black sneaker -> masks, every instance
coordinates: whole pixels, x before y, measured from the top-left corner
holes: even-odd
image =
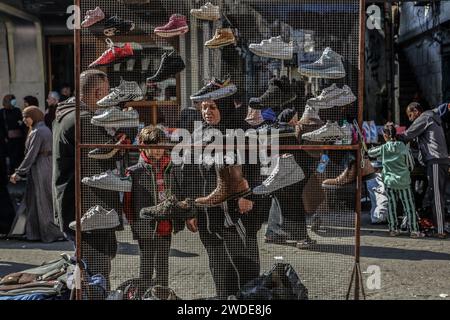
[[[285,123],[275,122],[268,122],[270,123],[265,123],[254,131],[250,131],[245,135],[248,137],[255,137],[263,135],[272,136],[276,135],[281,138],[288,137],[295,137],[295,128]]]
[[[237,87],[231,82],[230,77],[223,81],[217,78],[213,78],[210,82],[196,93],[189,98],[194,102],[199,102],[207,100],[217,100],[226,97],[230,96],[237,92]]]
[[[298,97],[294,89],[296,87],[295,80],[291,80],[293,81],[292,85],[287,77],[283,76],[284,77],[271,79],[269,82],[269,86],[265,93],[260,97],[255,98],[251,98],[249,102],[249,106],[254,109],[263,109],[271,107],[273,108],[282,107],[294,101]]]
[[[123,20],[123,19],[117,16],[113,16],[106,20],[103,33],[108,37],[125,34],[135,29],[135,24],[131,21],[127,20]]]
[[[180,72],[185,69],[185,64],[180,55],[175,51],[170,51],[172,52],[167,52],[163,54],[160,65],[158,69],[155,74],[151,77],[147,78],[147,82],[160,82],[173,77]]]

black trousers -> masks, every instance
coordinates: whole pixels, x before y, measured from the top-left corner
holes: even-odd
[[[200,238],[207,252],[209,260],[209,266],[215,285],[217,298],[225,300],[228,296],[237,294],[242,285],[259,276],[259,255],[253,251],[257,248],[256,237],[247,237],[243,241],[235,226],[228,227],[218,231],[210,233],[207,229],[202,218],[199,218],[199,232]]]
[[[87,265],[87,267],[91,276],[99,274],[105,278],[106,282],[106,290],[109,292],[111,288],[110,285],[111,261],[116,256],[117,246],[115,231],[107,230],[101,230],[94,233],[83,233],[81,243],[82,259]],[[90,300],[98,300],[104,298],[96,295],[98,293],[94,293],[87,298]]]
[[[25,148],[25,139],[23,138],[16,138],[12,139],[9,139],[8,143],[7,144],[7,154],[8,156],[10,161],[9,166],[9,172],[8,172],[10,175],[14,173],[15,169],[19,167],[24,158]]]
[[[448,176],[448,172],[449,164],[427,163],[428,193],[429,198],[432,204],[431,204],[433,212],[433,222],[437,229],[440,234],[444,233],[445,213],[445,205],[446,183]]]
[[[138,239],[140,254],[140,278],[144,283],[147,288],[153,285],[157,285],[168,286],[169,255],[171,243],[171,235],[167,236],[157,236],[153,239],[149,238],[143,239]],[[154,272],[156,280],[152,281]]]

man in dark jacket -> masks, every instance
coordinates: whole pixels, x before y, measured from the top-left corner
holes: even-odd
[[[69,228],[69,223],[75,220],[75,149],[76,145],[75,136],[75,125],[76,121],[75,108],[75,98],[71,98],[59,104],[56,113],[56,117],[53,127],[53,197],[55,212],[55,217],[61,229],[70,240],[75,240],[75,232]],[[90,121],[97,108],[96,102],[109,93],[109,82],[106,74],[97,70],[90,70],[82,73],[80,77],[80,111],[81,143],[88,144],[104,144],[111,138],[102,127],[92,125]],[[115,231],[111,229],[105,229],[82,233],[82,251],[83,259],[87,264],[88,269],[92,275],[99,274],[103,275],[107,281],[107,290],[109,290],[109,276],[111,269],[111,260],[116,256],[117,244]],[[81,197],[81,209],[83,214],[92,206],[99,205],[106,209],[114,209],[121,213],[119,194],[113,191],[94,189],[82,184]],[[89,159],[83,149],[81,157],[82,177],[92,176],[115,168],[117,158],[102,160]]]
[[[445,238],[446,236],[444,229],[445,199],[446,182],[448,177],[449,158],[445,136],[440,115],[432,110],[424,111],[419,103],[414,102],[408,105],[406,112],[409,119],[413,123],[403,135],[399,135],[399,139],[406,142],[417,139],[419,147],[419,160],[425,163],[427,168],[428,188],[430,199],[433,199],[432,204],[434,223],[438,231],[438,237]]]

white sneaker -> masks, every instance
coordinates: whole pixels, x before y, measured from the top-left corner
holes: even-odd
[[[356,101],[356,97],[353,93],[350,87],[344,85],[342,89],[338,88],[334,82],[330,87],[323,89],[320,95],[316,97],[309,99],[307,102],[308,105],[315,107],[319,109],[326,109],[331,108],[336,106],[341,107],[352,103]]]
[[[198,9],[191,9],[190,14],[199,19],[213,21],[219,20],[221,16],[220,14],[220,10],[219,6],[214,5],[209,2],[206,3],[206,4],[202,6]]]
[[[334,122],[328,121],[325,125],[320,128],[316,130],[302,135],[302,139],[304,140],[316,142],[335,142],[337,139],[342,140],[345,136],[345,135],[338,123]]]
[[[106,190],[121,192],[131,192],[132,184],[131,177],[124,177],[120,176],[116,170],[109,170],[105,172],[91,177],[85,177],[82,179],[82,183],[95,188]]]
[[[139,101],[143,100],[144,96],[142,91],[137,82],[133,81],[126,81],[122,79],[118,87],[111,89],[111,93],[106,96],[97,102],[97,105],[101,107],[108,107],[115,106],[122,102],[135,101]]]
[[[310,64],[302,65],[299,68],[299,73],[304,76],[315,78],[333,79],[337,79],[344,78],[346,75],[345,69],[342,62],[342,56],[333,51],[331,48],[327,47],[323,52],[321,57],[316,61]]]
[[[292,41],[288,43],[283,42],[281,36],[273,37],[267,40],[263,40],[258,44],[249,44],[249,50],[255,54],[259,56],[277,59],[288,60],[292,59],[293,55],[293,43]]]
[[[105,210],[101,205],[97,205],[90,208],[81,218],[81,231],[84,232],[97,230],[104,229],[114,229],[120,225],[119,216],[115,209],[109,211]],[[76,221],[74,221],[69,224],[69,226],[72,230],[76,230]]]
[[[112,107],[107,109],[102,113],[93,117],[91,120],[91,124],[98,126],[101,126],[107,128],[116,128],[139,127],[139,116],[138,112],[134,109],[130,108],[127,110],[121,110],[115,107]]]

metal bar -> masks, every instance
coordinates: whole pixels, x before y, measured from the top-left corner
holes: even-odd
[[[365,0],[360,0],[359,16],[359,47],[358,80],[358,123],[360,128],[362,127],[364,102],[364,88],[365,90],[364,81],[365,75],[364,71],[365,57]],[[359,266],[360,258],[360,245],[361,213],[361,195],[362,181],[361,154],[361,150],[362,146],[360,141],[359,143],[356,157],[357,165],[357,181],[356,188],[355,211],[355,264]],[[360,275],[357,269],[355,275],[355,300],[359,300],[359,287]]]
[[[81,149],[91,149],[96,148],[115,149],[128,150],[151,149],[171,149],[175,147],[174,144],[143,145],[116,145],[94,144],[80,144],[78,147]],[[344,145],[346,146],[338,145],[286,145],[282,146],[279,146],[279,150],[305,150],[316,151],[329,150],[354,151],[359,150],[358,145]],[[212,147],[216,146],[219,147],[223,147],[229,149],[241,148],[244,149],[257,149],[259,145],[218,145],[210,144],[206,145],[194,144],[177,144],[176,146],[182,148],[180,147],[204,148],[207,146]]]
[[[80,165],[81,161],[81,150],[80,146],[81,142],[80,113],[80,84],[81,52],[80,48],[81,44],[81,36],[79,27],[74,29],[74,46],[75,68],[74,72],[75,76],[75,96],[76,100],[75,119],[75,142],[76,146],[75,157],[75,209],[76,231],[76,253],[77,265],[81,267],[82,266],[81,259],[82,256],[81,245],[81,183],[80,179],[81,175],[81,169]],[[82,300],[82,287],[76,289],[76,300]],[[75,7],[80,9],[80,0],[74,0]],[[81,271],[80,276],[83,275]],[[76,19],[80,17],[76,17]]]

